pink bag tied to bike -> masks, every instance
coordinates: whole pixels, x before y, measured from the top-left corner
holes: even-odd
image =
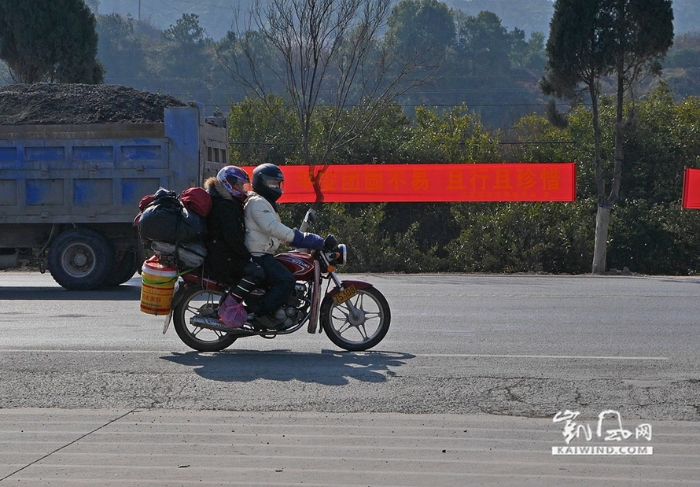
[[[234,297],[229,294],[220,307],[218,312],[220,320],[228,327],[233,328],[239,328],[243,326],[247,319],[247,312],[242,303],[238,302]]]

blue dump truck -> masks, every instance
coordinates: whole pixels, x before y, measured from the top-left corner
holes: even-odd
[[[0,126],[0,269],[25,267],[49,271],[57,283],[69,290],[87,290],[119,285],[129,280],[141,266],[145,255],[134,223],[140,199],[162,187],[179,192],[188,187],[199,185],[225,165],[228,158],[227,131],[224,117],[205,117],[201,104],[191,103],[187,106],[165,108],[163,123],[114,123],[74,125],[28,125]]]

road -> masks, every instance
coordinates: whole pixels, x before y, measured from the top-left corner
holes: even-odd
[[[699,421],[700,417],[700,321],[700,278],[684,277],[497,275],[352,275],[373,282],[386,296],[392,308],[392,328],[384,341],[367,353],[349,353],[339,350],[323,335],[309,335],[305,331],[272,340],[257,338],[240,339],[221,354],[198,354],[181,344],[172,327],[162,335],[163,319],[139,312],[139,276],[115,290],[73,293],[57,286],[48,274],[21,272],[0,273],[0,366],[0,408],[33,407],[82,408],[156,408],[200,410],[366,412],[425,414],[443,413],[456,414],[483,413],[548,419],[567,408],[595,418],[601,410],[616,409],[626,418]]]
[[[385,340],[368,353],[349,353],[338,350],[322,335],[297,334],[273,340],[244,338],[222,353],[202,354],[187,350],[172,329],[163,334],[163,319],[139,312],[140,283],[138,277],[116,290],[72,293],[55,285],[50,276],[24,272],[2,272],[0,284],[0,483],[36,486],[255,486],[266,485],[462,487],[466,485],[569,486],[700,485],[700,395],[698,278],[614,276],[370,275],[347,276],[372,281],[386,296],[393,310],[392,327]],[[604,439],[611,431],[629,435],[620,442]],[[622,455],[608,456],[610,447],[620,447]],[[566,435],[570,419],[578,436]],[[605,452],[585,455],[593,447]]]

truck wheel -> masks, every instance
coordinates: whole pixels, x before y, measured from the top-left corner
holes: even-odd
[[[134,248],[126,250],[120,259],[116,261],[113,271],[107,278],[104,285],[108,287],[118,286],[126,282],[132,278],[139,267],[137,252],[138,251]]]
[[[48,264],[51,275],[58,284],[69,290],[88,290],[93,289],[103,284],[113,271],[115,263],[115,251],[111,242],[98,232],[84,228],[74,228],[60,234],[51,245],[48,254]]]

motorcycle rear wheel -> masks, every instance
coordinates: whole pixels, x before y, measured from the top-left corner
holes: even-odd
[[[220,351],[228,347],[236,341],[236,337],[230,335],[224,332],[198,327],[190,323],[190,318],[197,315],[208,316],[215,315],[219,302],[224,295],[223,291],[207,290],[198,287],[194,287],[185,291],[184,295],[173,311],[173,323],[177,334],[186,345],[195,350],[202,352],[213,352]]]
[[[385,336],[389,329],[391,318],[390,308],[386,299],[376,288],[371,287],[357,290],[357,294],[344,303],[338,304],[334,302],[331,296],[326,296],[322,302],[320,312],[320,320],[322,328],[330,340],[339,347],[349,351],[364,351],[376,346]]]

